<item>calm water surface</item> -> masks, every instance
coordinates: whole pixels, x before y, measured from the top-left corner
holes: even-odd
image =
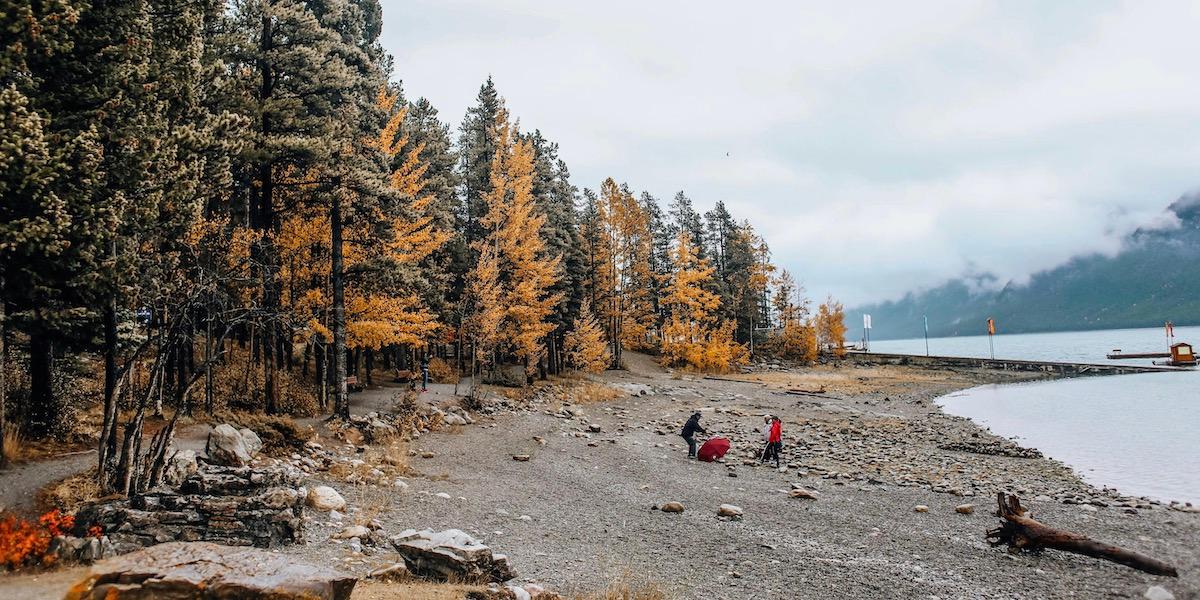
[[[968,417],[998,434],[1015,439],[1068,464],[1094,485],[1108,485],[1132,494],[1200,503],[1200,369],[1180,372],[1097,377],[1005,385],[986,385],[944,396],[937,402],[951,414]],[[1126,352],[1166,351],[1166,340],[1162,328],[995,336],[995,355],[999,358],[1106,363],[1105,354],[1118,347]],[[987,336],[929,339],[929,350],[932,355],[987,357],[989,352]],[[925,355],[924,339],[872,341],[872,351]],[[1176,340],[1200,345],[1200,327],[1176,328]],[[1130,364],[1150,364],[1150,360],[1125,360]]]

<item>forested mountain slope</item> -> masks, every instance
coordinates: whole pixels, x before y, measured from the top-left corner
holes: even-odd
[[[1037,273],[1024,285],[1009,283],[997,290],[981,281],[954,280],[933,289],[910,293],[899,300],[861,307],[847,313],[850,324],[856,326],[859,313],[872,313],[874,339],[921,337],[923,315],[928,315],[930,336],[978,335],[986,332],[986,319],[993,316],[1002,332],[1013,333],[1157,326],[1170,319],[1177,324],[1200,324],[1200,194],[1177,199],[1169,208],[1179,219],[1179,228],[1141,229],[1130,235],[1116,256],[1093,255],[1078,257],[1054,269]]]

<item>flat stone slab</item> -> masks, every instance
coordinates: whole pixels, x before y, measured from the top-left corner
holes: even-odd
[[[86,578],[75,584],[67,594],[64,600],[149,600],[155,598],[170,598],[174,600],[222,600],[235,598],[249,600],[348,600],[357,581],[356,577],[326,568],[301,563],[292,558],[253,548],[233,547],[204,542],[169,542],[104,561],[93,566]]]

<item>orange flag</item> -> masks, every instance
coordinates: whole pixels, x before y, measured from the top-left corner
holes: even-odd
[[[995,335],[996,332],[995,327],[995,323],[993,318],[988,318],[987,322],[988,332],[989,335]]]

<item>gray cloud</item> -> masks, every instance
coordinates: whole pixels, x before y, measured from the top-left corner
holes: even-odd
[[[1190,2],[989,2],[985,1],[812,3],[758,2],[603,2],[435,0],[385,2],[384,41],[411,96],[426,96],[455,124],[489,73],[525,128],[538,128],[560,145],[578,186],[594,187],[608,175],[665,199],[682,188],[703,208],[723,199],[737,216],[748,218],[769,238],[778,263],[794,272],[816,297],[831,292],[851,304],[891,297],[965,273],[982,271],[1017,280],[1083,252],[1114,252],[1124,233],[1157,219],[1170,200],[1200,183],[1200,81],[1191,62],[1200,54],[1200,6]]]

